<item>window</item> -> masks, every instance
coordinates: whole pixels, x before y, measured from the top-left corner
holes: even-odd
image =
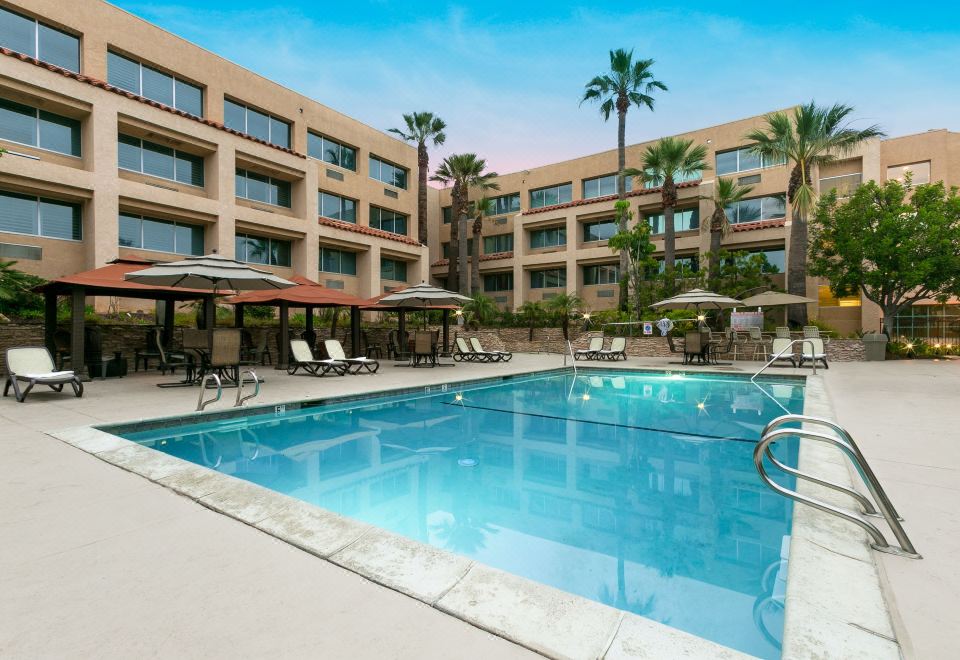
[[[487,274],[483,276],[483,288],[485,292],[501,292],[513,290],[513,273],[505,273]]]
[[[566,228],[562,226],[548,228],[531,231],[530,242],[532,249],[540,248],[557,247],[566,245]]]
[[[852,173],[848,174],[821,178],[819,181],[819,190],[822,195],[836,189],[837,196],[842,198],[850,196],[862,183],[862,173]]]
[[[563,267],[543,270],[535,270],[530,272],[532,289],[553,288],[561,288],[566,287],[566,271]]]
[[[583,242],[594,242],[603,240],[607,240],[618,232],[618,226],[616,221],[611,219],[594,222],[583,223]]]
[[[200,256],[204,254],[204,230],[202,226],[186,224],[178,222],[155,219],[132,214],[120,213],[119,218],[119,246],[179,254]]]
[[[699,229],[699,208],[691,209],[675,209],[674,214],[674,228],[675,232],[694,230]],[[647,219],[651,229],[651,234],[663,234],[665,229],[664,217],[662,213],[648,215]]]
[[[924,161],[915,163],[889,167],[887,169],[887,179],[904,182],[908,173],[911,175],[911,183],[914,185],[925,184],[931,182],[931,172],[930,161]]]
[[[349,170],[356,171],[356,149],[347,146],[323,136],[308,132],[308,155],[324,162],[336,165]]]
[[[400,166],[394,165],[370,154],[369,161],[370,177],[392,186],[404,189],[407,189],[407,175],[408,171]]]
[[[442,258],[449,259],[450,257],[450,241],[441,243],[442,254]],[[473,253],[473,238],[467,240],[467,255],[472,257]]]
[[[699,181],[702,177],[702,172],[692,172],[685,175],[675,171],[673,178],[675,184],[685,183],[691,181]],[[645,178],[643,185],[644,189],[650,189],[659,187],[663,184],[663,180],[658,177],[652,177],[652,171],[647,170],[647,173],[650,178]]]
[[[407,266],[406,262],[381,257],[381,279],[402,282],[406,282],[407,278]]]
[[[131,136],[120,134],[118,138],[118,154],[119,168],[175,181],[189,185],[202,187],[204,183],[203,158]]]
[[[511,213],[516,213],[520,211],[520,193],[514,193],[489,199],[491,211],[488,215],[490,217]]]
[[[290,148],[290,124],[286,121],[230,100],[224,98],[224,125],[229,128],[284,148]]]
[[[235,258],[239,261],[258,264],[291,267],[291,241],[244,234],[236,234],[235,239]]]
[[[514,246],[513,242],[514,238],[512,233],[502,234],[484,237],[483,250],[484,254],[493,254],[513,251]]]
[[[818,288],[818,303],[820,307],[861,307],[861,298],[857,295],[845,297],[836,297],[831,291],[829,286],[821,284]]]
[[[329,193],[320,191],[319,196],[319,212],[320,216],[351,223],[356,223],[356,203],[354,200]]]
[[[613,174],[605,176],[583,180],[583,198],[587,199],[617,194],[617,174]],[[625,177],[625,189],[628,193],[632,188],[632,177]]]
[[[15,51],[75,72],[80,72],[80,42],[79,38],[50,26],[4,8],[0,8],[0,45]]]
[[[108,56],[108,82],[114,86],[199,117],[203,117],[203,92],[201,87],[187,82],[134,60],[109,51]]]
[[[8,192],[0,192],[0,231],[4,232],[71,240],[82,240],[82,218],[80,205],[39,197]]]
[[[370,226],[391,233],[403,235],[407,235],[407,215],[370,205]]]
[[[734,224],[781,218],[785,218],[785,203],[783,195],[746,199],[726,207],[725,211],[730,223]]]
[[[530,208],[540,208],[568,202],[572,200],[572,184],[568,183],[534,190],[530,190]]]
[[[689,256],[676,256],[674,262],[674,269],[679,270],[683,269],[692,272],[699,272],[699,255],[691,255]],[[657,272],[663,273],[666,265],[662,257],[656,258],[657,266]]]
[[[442,214],[442,218],[443,224],[450,224],[452,221],[452,206],[447,206],[441,208]]]
[[[320,246],[319,270],[323,272],[350,275],[356,275],[356,253]]]
[[[612,264],[610,265],[589,265],[583,266],[584,285],[591,285],[614,284],[620,283],[619,264]]]
[[[235,179],[237,197],[283,207],[291,208],[291,186],[290,182],[275,179],[268,176],[237,168]]]
[[[773,159],[754,153],[749,146],[729,151],[716,153],[716,174],[721,175],[780,165],[784,165],[786,161],[782,159]]]
[[[77,157],[81,156],[81,130],[79,121],[0,98],[0,139]]]

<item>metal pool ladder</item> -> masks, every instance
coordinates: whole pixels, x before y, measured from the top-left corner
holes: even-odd
[[[784,496],[853,523],[865,530],[872,540],[871,546],[879,551],[914,559],[922,559],[909,539],[901,524],[902,520],[859,448],[848,431],[835,422],[820,418],[796,414],[787,414],[774,419],[763,429],[760,440],[753,451],[754,463],[761,479],[771,489]],[[863,480],[872,500],[853,490],[783,464],[773,455],[771,448],[777,441],[787,437],[798,437],[822,442],[839,448],[851,461]],[[781,470],[793,476],[843,493],[856,500],[861,505],[862,512],[839,507],[783,486],[772,480],[764,464],[765,458]],[[899,545],[890,545],[880,530],[864,516],[884,518]],[[799,428],[779,428],[790,422],[826,427],[835,432],[837,436]]]
[[[568,340],[566,343],[568,348],[568,353],[572,361],[572,365],[575,377],[577,376],[577,369],[576,360],[572,346],[572,342]],[[566,366],[566,362],[567,354],[564,354],[564,366]]]
[[[257,397],[260,393],[261,382],[256,373],[251,369],[247,369],[240,373],[237,384],[237,394],[234,407],[241,407],[246,401]],[[204,379],[201,385],[196,411],[203,411],[205,407],[220,400],[222,396],[223,386],[220,377],[214,373],[210,373]],[[217,385],[215,396],[204,401],[204,395],[207,383],[212,378]],[[243,391],[246,373],[251,376],[255,387],[254,392],[243,397]]]

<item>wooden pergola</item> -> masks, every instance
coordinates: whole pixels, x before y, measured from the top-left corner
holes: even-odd
[[[82,364],[85,353],[85,300],[87,296],[119,297],[162,301],[167,304],[163,320],[164,337],[168,340],[172,337],[174,320],[174,305],[178,302],[203,300],[206,311],[205,318],[211,318],[214,307],[214,295],[209,291],[148,285],[125,281],[124,275],[151,267],[155,262],[133,257],[122,257],[109,262],[106,266],[55,279],[33,290],[44,295],[44,343],[53,354],[55,350],[54,336],[57,326],[57,300],[61,295],[71,299],[71,347],[72,365],[77,374],[82,371]]]

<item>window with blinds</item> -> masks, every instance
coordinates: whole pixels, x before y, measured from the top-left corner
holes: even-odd
[[[0,232],[4,232],[78,241],[82,239],[82,218],[80,205],[46,198],[4,191],[0,191]]]
[[[76,157],[81,156],[81,125],[79,121],[5,99],[0,99],[0,139]]]
[[[204,187],[204,161],[202,157],[187,153],[131,136],[118,134],[118,157],[120,169],[136,172],[198,187]]]
[[[80,72],[80,41],[78,37],[23,15],[4,8],[0,8],[0,45],[15,51],[75,72]]]
[[[108,82],[114,86],[199,117],[203,117],[203,88],[111,51],[108,51]]]

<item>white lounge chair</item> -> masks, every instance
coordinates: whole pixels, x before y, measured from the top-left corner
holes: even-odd
[[[466,340],[462,337],[457,337],[455,340],[455,347],[456,349],[453,355],[453,359],[456,361],[476,361],[480,358],[470,347]]]
[[[608,349],[598,351],[597,356],[602,359],[616,360],[622,358],[623,360],[627,360],[626,351],[626,338],[622,337],[614,337],[611,342],[610,348]]]
[[[823,340],[818,337],[805,337],[802,342],[802,347],[799,365],[801,368],[805,362],[811,362],[815,364],[821,361],[825,369],[829,369],[827,358],[824,347]]]
[[[791,344],[792,340],[788,337],[782,337],[778,336],[773,339],[770,353],[775,362],[780,361],[789,361],[793,367],[797,366],[793,348]]]
[[[584,349],[579,349],[574,352],[574,360],[585,359],[594,359],[598,353],[603,349],[604,340],[602,336],[600,337],[591,337],[588,348]]]
[[[341,376],[347,372],[348,366],[345,362],[331,359],[317,360],[313,355],[308,343],[303,340],[295,339],[290,341],[291,353],[287,370],[288,374],[292,375],[301,368],[308,373],[315,376],[322,376],[331,372]]]
[[[7,397],[11,385],[18,402],[24,402],[26,397],[35,385],[46,385],[55,391],[61,392],[64,384],[71,384],[76,397],[82,397],[83,391],[83,386],[79,377],[72,371],[56,371],[54,361],[47,348],[43,347],[16,347],[6,350],[6,362],[8,374],[2,396]],[[20,390],[19,382],[27,382],[26,389]]]
[[[513,356],[511,352],[495,350],[491,351],[484,349],[477,337],[470,337],[469,340],[471,347],[476,354],[490,356],[490,361],[502,361],[506,362],[512,359]]]
[[[379,361],[375,359],[364,357],[347,358],[342,345],[339,340],[332,339],[324,340],[324,345],[328,355],[331,359],[345,363],[351,367],[350,373],[355,374],[359,373],[361,369],[366,369],[367,372],[372,374],[377,372],[379,368]]]

